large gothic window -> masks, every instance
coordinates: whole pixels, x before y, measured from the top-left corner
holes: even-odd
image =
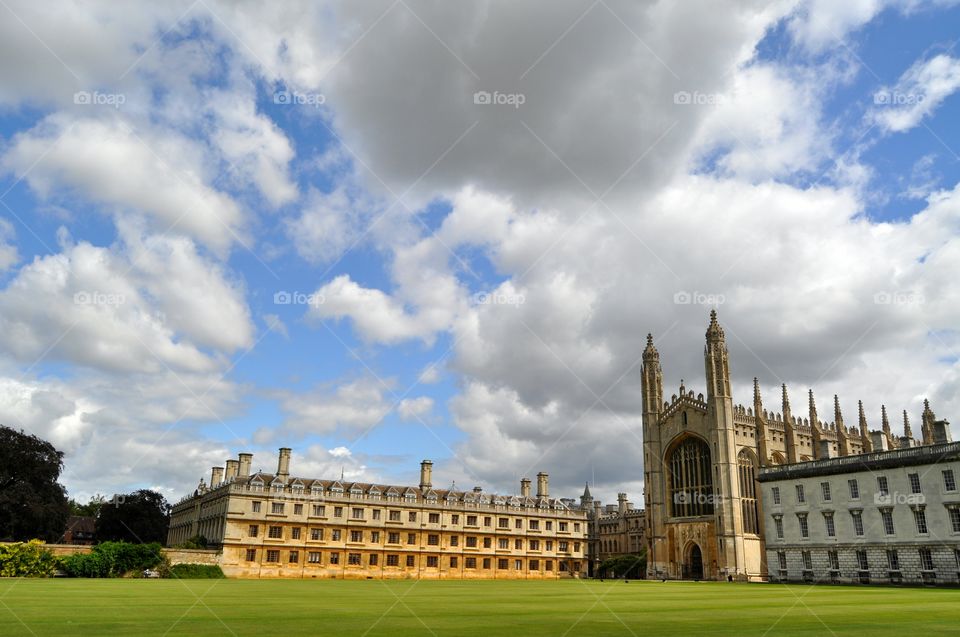
[[[698,438],[689,437],[674,449],[669,458],[670,476],[670,497],[672,516],[677,517],[689,517],[713,514],[713,500],[710,449],[706,442]]]
[[[758,513],[755,482],[756,472],[755,456],[747,449],[742,449],[738,455],[738,464],[741,504],[742,516],[745,533],[759,534]]]

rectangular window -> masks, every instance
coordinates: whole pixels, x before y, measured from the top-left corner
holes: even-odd
[[[504,570],[508,569],[508,560],[506,559],[500,558],[502,559],[498,559],[498,569],[504,569]]]
[[[955,477],[953,469],[942,470],[942,474],[944,483],[944,489],[947,491],[954,491],[957,489]]]
[[[490,570],[492,565],[492,559],[490,558],[483,558],[482,563],[482,568],[485,570]]]
[[[338,552],[334,552],[329,554],[329,564],[332,565],[338,565],[339,563],[340,554]]]
[[[360,507],[353,507],[351,511],[351,515],[352,519],[364,519],[364,509]]]
[[[258,533],[259,529],[258,525],[249,525],[248,530],[248,536],[251,537],[258,537]]]
[[[515,529],[522,529],[523,527],[523,520],[518,518],[519,519],[515,519]]]
[[[895,535],[895,529],[892,511],[890,508],[886,508],[880,510],[885,535]]]
[[[246,561],[250,561],[251,562],[256,561],[256,549],[247,549],[246,552]]]
[[[508,528],[508,518],[504,517],[500,517],[499,519],[498,517],[498,527],[501,528]]]
[[[261,511],[261,502],[259,501],[255,501],[253,502],[252,503],[252,512],[257,513]]]
[[[303,505],[301,504],[295,504],[294,507],[294,514],[297,515],[302,515],[303,513]]]
[[[408,545],[412,545],[416,543],[416,534],[414,533],[408,533],[407,538],[407,543]]]
[[[810,551],[802,551],[803,568],[808,571],[812,570],[813,566],[812,565],[812,557]]]
[[[523,546],[523,540],[521,539],[515,539],[514,544],[514,549],[517,550],[522,550]]]
[[[417,520],[417,516],[416,512],[409,512],[408,515],[408,521],[411,522],[416,522]]]
[[[851,511],[855,535],[860,536],[864,536],[864,529],[862,519],[862,511]]]
[[[566,522],[561,521],[560,523],[559,521],[559,531],[562,532],[567,532],[568,530],[568,523]]]
[[[476,548],[477,546],[477,538],[474,536],[467,536],[466,539],[466,546],[470,548]]]
[[[522,560],[518,559],[516,559],[514,563],[514,566],[515,570],[522,570],[523,568],[523,564]]]
[[[900,565],[897,550],[887,550],[886,552],[889,570],[894,571],[900,571]]]
[[[824,513],[825,526],[827,537],[835,537],[836,535],[834,517],[833,513]]]
[[[361,530],[350,530],[350,541],[354,543],[358,543],[363,541],[363,535]]]
[[[373,511],[372,509],[372,519],[375,520],[381,520],[382,510],[378,509],[374,509]]]
[[[308,562],[312,564],[319,564],[321,561],[321,552],[308,552]]]
[[[960,507],[954,506],[948,509],[952,527],[953,533],[960,533]]]
[[[331,541],[335,542],[339,542],[341,539],[341,533],[342,533],[340,529],[334,529],[332,530],[331,531]]]
[[[911,487],[911,493],[916,494],[922,493],[922,488],[920,480],[920,477],[918,473],[912,473],[908,475]]]
[[[539,530],[539,521],[537,520],[530,520],[529,523],[529,529],[532,530]]]
[[[295,564],[299,562],[299,551],[289,551],[288,561],[292,564]]]
[[[378,544],[380,543],[380,531],[371,531],[371,540],[370,538],[371,543]]]
[[[325,505],[313,505],[312,508],[313,513],[311,514],[315,517],[321,517],[325,516]]]
[[[782,518],[781,516],[774,516],[774,520],[776,532],[777,539],[784,539],[784,530]]]
[[[868,571],[869,569],[867,554],[865,550],[856,550],[856,556],[859,570],[864,571]]]
[[[459,514],[452,514],[451,517],[451,524],[454,525],[459,525],[460,523],[460,518]]]
[[[415,556],[411,555],[407,555],[406,558],[406,566],[409,567],[414,567],[415,565]]]
[[[489,528],[492,524],[492,517],[490,516],[485,516],[484,519],[484,526]]]
[[[387,544],[400,544],[400,532],[388,532],[388,537]]]
[[[500,538],[498,541],[498,548],[501,549],[507,549],[509,548],[508,539],[504,538]]]
[[[475,557],[469,557],[465,558],[465,568],[470,569],[475,569],[477,564],[476,559]]]
[[[426,566],[429,568],[438,568],[438,556],[427,556],[426,561]]]
[[[357,566],[361,565],[361,553],[348,553],[348,565],[352,565]]]
[[[284,503],[273,502],[271,505],[271,514],[284,514]]]
[[[277,539],[282,538],[282,526],[270,526],[268,533],[269,538]]]
[[[451,556],[450,559],[450,568],[457,568],[458,566],[458,558],[455,556]]]
[[[559,541],[558,544],[558,551],[561,552],[568,552],[568,542],[564,541]]]
[[[773,487],[771,491],[774,505],[780,505],[781,501],[780,488],[778,487]]]
[[[574,526],[574,532],[580,532],[581,528],[581,524],[579,523],[575,523]]]
[[[797,514],[800,529],[800,533],[802,538],[809,538],[809,531],[807,518],[807,514]]]
[[[827,502],[831,501],[831,488],[829,482],[822,482],[821,487],[822,497],[823,501]]]
[[[539,569],[539,560],[530,560],[529,565],[529,570],[534,571],[538,571]]]
[[[779,568],[782,572],[787,570],[787,564],[786,553],[783,551],[779,551],[777,552]]]
[[[549,531],[553,530],[553,522],[549,520],[545,522],[545,528],[548,532]]]
[[[440,536],[437,534],[429,534],[428,536],[427,545],[438,546],[440,542]]]
[[[434,524],[439,524],[440,522],[440,514],[438,513],[430,513],[429,516],[429,523]]]
[[[956,549],[954,552],[955,556],[955,560],[957,569],[960,570],[960,549]]]
[[[458,546],[459,536],[454,535],[449,538],[449,543],[451,547],[455,547]]]
[[[477,526],[477,516],[475,515],[468,515],[466,524],[469,526]]]
[[[535,539],[531,539],[533,540],[529,540],[529,549],[532,551],[539,551],[540,549],[540,541]]]
[[[492,547],[492,538],[486,536],[483,540],[483,548],[488,549]]]
[[[835,550],[829,550],[828,553],[829,568],[832,570],[839,570],[839,561],[838,552]]]
[[[928,533],[925,511],[923,507],[915,507],[913,510],[918,534],[924,534]]]
[[[339,518],[343,517],[343,507],[341,506],[337,506],[335,507],[334,508],[334,517]]]
[[[368,558],[368,563],[370,566],[374,566],[378,565],[378,555],[376,554],[371,554]]]
[[[877,476],[877,485],[878,493],[883,496],[889,495],[888,480],[886,476]]]
[[[934,567],[931,550],[927,548],[920,548],[919,552],[921,564],[921,570],[928,571],[933,571]]]
[[[854,500],[858,500],[860,496],[859,491],[859,485],[857,479],[849,479],[848,482],[850,498]]]
[[[394,521],[399,522],[401,519],[401,512],[398,510],[389,510],[389,521]]]
[[[553,541],[551,540],[547,540],[546,543],[546,550],[548,551],[552,551],[553,549]]]
[[[268,550],[267,553],[266,562],[271,563],[278,563],[280,559],[280,550]]]
[[[386,565],[392,567],[399,566],[399,555],[395,554],[388,554],[387,556]]]
[[[301,535],[301,528],[299,527],[293,527],[291,530],[291,539],[297,540],[300,539]]]
[[[796,498],[798,503],[805,503],[805,498],[804,485],[799,484],[795,486],[796,494]]]
[[[545,563],[545,570],[548,571],[553,571],[553,564],[554,566],[553,560],[546,560]]]

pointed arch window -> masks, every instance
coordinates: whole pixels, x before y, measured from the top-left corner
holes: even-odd
[[[743,525],[745,533],[759,534],[758,509],[756,495],[756,463],[754,454],[747,449],[742,449],[738,455],[738,475],[739,479]]]
[[[699,438],[689,437],[678,445],[670,455],[668,462],[670,469],[670,480],[669,491],[672,516],[677,517],[693,517],[713,514],[713,497],[710,449],[706,442]]]

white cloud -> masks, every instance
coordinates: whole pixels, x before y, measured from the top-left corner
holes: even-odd
[[[401,400],[396,409],[403,420],[419,419],[430,412],[433,408],[434,402],[432,398],[425,396],[421,396],[416,398],[406,398]]]
[[[927,60],[919,60],[903,73],[895,86],[880,88],[874,95],[875,106],[868,115],[868,119],[878,125],[886,132],[904,132],[919,125],[923,119],[932,115],[942,102],[960,88],[960,60],[946,54],[939,54]]]
[[[15,229],[12,223],[6,219],[0,218],[0,273],[5,272],[18,262],[20,258],[17,247],[15,243]]]

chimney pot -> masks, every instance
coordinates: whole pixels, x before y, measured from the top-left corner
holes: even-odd
[[[424,490],[432,488],[432,461],[426,459],[421,462],[420,469],[420,480],[419,489]]]

